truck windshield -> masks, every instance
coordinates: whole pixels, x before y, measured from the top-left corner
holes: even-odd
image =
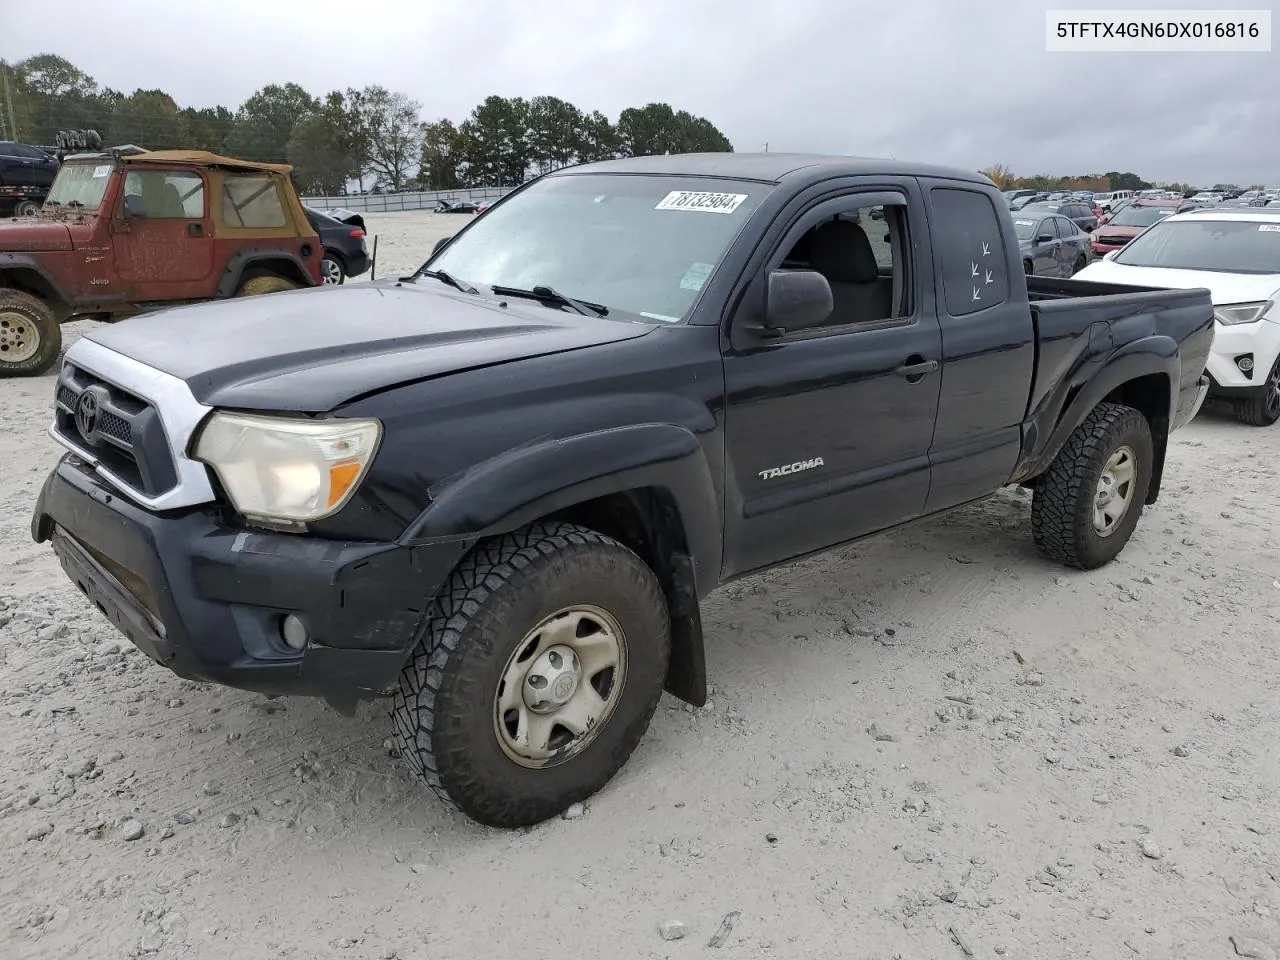
[[[88,211],[97,210],[101,203],[113,169],[111,162],[66,163],[60,168],[46,200],[46,204]]]
[[[1223,221],[1198,219],[1181,221],[1165,220],[1154,225],[1129,243],[1114,259],[1116,263],[1136,266],[1246,274],[1280,274],[1280,222],[1259,222],[1255,220]]]
[[[686,321],[696,299],[747,220],[772,187],[754,182],[651,175],[576,174],[542,179],[490,209],[424,266],[427,271],[444,273],[466,285],[523,289],[545,286],[576,300],[605,306],[611,316],[621,312],[667,322]]]

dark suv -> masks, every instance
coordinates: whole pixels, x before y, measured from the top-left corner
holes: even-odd
[[[1098,224],[1098,219],[1090,204],[1082,200],[1066,199],[1067,200],[1040,201],[1023,207],[1021,212],[1025,214],[1037,210],[1050,211],[1073,221],[1082,231],[1089,233],[1096,229]]]
[[[57,159],[39,148],[11,141],[0,141],[0,216],[24,216],[33,214],[38,211],[54,180],[60,165]]]

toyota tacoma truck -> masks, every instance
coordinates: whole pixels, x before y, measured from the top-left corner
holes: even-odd
[[[276,695],[316,695],[349,714],[360,700],[387,697],[398,752],[439,797],[484,825],[532,825],[593,794],[621,768],[644,734],[663,691],[696,706],[707,698],[700,600],[733,579],[978,500],[1012,484],[1032,488],[1031,536],[1049,559],[1086,570],[1112,561],[1160,490],[1170,435],[1198,411],[1215,317],[1207,289],[1168,290],[1025,277],[1012,219],[995,185],[979,174],[906,162],[773,154],[657,156],[587,164],[534,179],[439,245],[412,277],[166,310],[91,331],[70,348],[57,379],[52,436],[66,449],[35,504],[32,537],[51,543],[72,583],[143,652],[181,677]]]

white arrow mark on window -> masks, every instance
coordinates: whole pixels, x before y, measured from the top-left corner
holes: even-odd
[[[990,255],[988,243],[984,241],[982,244],[982,253],[984,257]]]
[[[979,266],[975,263],[971,262],[971,277],[976,277],[979,273]]]
[[[989,284],[993,283],[993,272],[989,269],[985,271],[985,283]]]
[[[972,299],[974,301],[980,301],[980,292],[978,287],[974,285]]]

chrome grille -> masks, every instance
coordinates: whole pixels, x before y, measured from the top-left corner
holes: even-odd
[[[64,361],[57,384],[54,432],[70,447],[87,453],[135,491],[148,497],[156,497],[174,489],[178,482],[176,467],[158,413],[148,401],[68,361]]]

